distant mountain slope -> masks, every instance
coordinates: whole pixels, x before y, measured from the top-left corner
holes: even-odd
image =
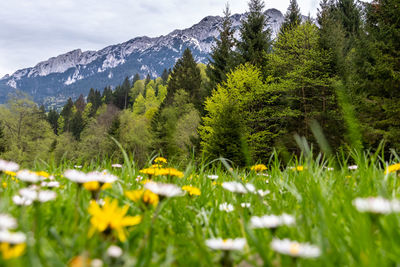
[[[18,89],[32,96],[37,103],[43,103],[47,106],[54,105],[58,106],[64,103],[68,97],[77,98],[81,93],[87,95],[91,87],[101,89],[108,85],[115,86],[121,83],[125,77],[133,77],[137,72],[143,77],[148,74],[154,77],[159,76],[165,68],[172,68],[176,61],[187,47],[191,49],[195,59],[199,62],[206,63],[215,37],[218,37],[218,30],[221,25],[222,17],[216,16],[207,16],[198,23],[187,29],[173,31],[167,35],[154,38],[145,37],[138,37],[124,43],[110,46],[98,51],[87,51],[83,52],[79,49],[69,52],[39,63],[35,67],[18,70],[10,76],[7,75],[0,80],[0,103],[4,103],[7,99],[8,94]],[[277,33],[283,20],[283,16],[281,12],[275,9],[270,9],[265,12],[270,18],[269,23],[274,35]],[[238,29],[245,14],[236,14],[231,17],[234,27]],[[236,31],[237,38],[240,33]]]

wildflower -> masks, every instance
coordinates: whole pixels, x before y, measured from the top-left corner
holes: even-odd
[[[22,170],[17,172],[16,177],[22,181],[30,183],[36,183],[42,180],[44,178],[38,175],[34,172],[27,170]]]
[[[167,163],[167,159],[162,157],[158,157],[154,159],[154,162],[157,163],[165,163],[166,164]]]
[[[50,176],[50,174],[44,171],[39,171],[34,173],[38,174],[37,175],[45,178],[49,178]]]
[[[102,267],[103,265],[103,261],[99,259],[93,259],[92,261],[91,259],[90,267]]]
[[[299,166],[294,167],[290,167],[291,170],[296,171],[303,171],[304,170],[304,166],[299,165]]]
[[[107,183],[112,183],[118,180],[118,177],[115,176],[109,173],[105,170],[101,172],[96,171],[90,172],[86,174],[88,181],[96,181],[102,184]]]
[[[240,193],[245,194],[249,192],[253,192],[255,191],[255,187],[251,184],[247,184],[243,185],[242,183],[236,182],[224,182],[223,184],[222,182],[222,187],[232,192],[236,193]]]
[[[15,219],[16,218],[14,218],[7,214],[1,214],[0,212],[0,231],[4,230],[13,229],[17,227],[17,223]]]
[[[144,187],[147,189],[158,195],[166,197],[171,197],[180,196],[184,195],[184,193],[181,189],[181,188],[173,184],[167,184],[161,183],[149,182],[144,185]]]
[[[267,167],[263,164],[258,164],[253,166],[252,165],[251,170],[252,170],[256,172],[259,172],[267,170]]]
[[[355,165],[348,166],[348,169],[351,170],[357,170],[358,168],[358,166],[356,165]]]
[[[201,192],[199,188],[191,186],[184,186],[181,188],[185,191],[190,192],[188,193],[192,196],[193,195],[197,195],[197,196],[201,195]]]
[[[7,188],[7,184],[8,183],[4,182],[3,181],[2,186],[4,189]]]
[[[285,214],[283,214],[279,216],[275,215],[267,215],[260,217],[255,216],[251,217],[250,221],[253,228],[276,228],[283,225],[291,225],[295,223],[295,220],[293,216]]]
[[[114,258],[119,258],[123,253],[122,249],[120,247],[114,245],[110,246],[107,250],[106,255],[107,253],[107,256]]]
[[[2,230],[1,232],[0,230],[0,243],[18,244],[25,243],[26,241],[26,236],[24,233],[18,232],[10,232],[6,230]]]
[[[385,199],[381,197],[371,197],[367,198],[357,198],[353,200],[353,204],[359,212],[367,212],[383,214],[388,214],[394,212],[400,212],[400,201],[395,199],[391,200]]]
[[[250,208],[251,207],[251,203],[241,203],[241,207],[246,208]]]
[[[234,209],[233,205],[225,202],[219,205],[219,210],[227,212],[231,212],[235,210]]]
[[[74,165],[74,168],[79,169],[83,168],[82,167],[82,165]]]
[[[214,181],[213,180],[212,185],[216,186],[217,185],[221,186],[222,184],[222,183]]]
[[[16,244],[17,245],[12,245],[8,243],[0,243],[0,251],[4,260],[6,260],[16,258],[21,256],[25,251],[26,247],[26,243]]]
[[[93,267],[92,263],[91,265],[91,260],[86,254],[86,253],[81,254],[83,255],[76,256],[69,261],[68,267],[84,267],[88,266]]]
[[[159,198],[157,194],[155,194],[149,190],[135,190],[131,191],[126,191],[124,195],[134,202],[138,202],[142,201],[143,203],[155,206],[157,206],[159,201]]]
[[[155,164],[151,165],[151,168],[160,168],[164,167],[160,164]]]
[[[48,190],[39,190],[34,187],[30,187],[28,188],[24,188],[20,190],[19,191],[20,196],[21,194],[22,200],[29,200],[34,201],[45,202],[53,200],[56,198],[56,193],[52,191]]]
[[[212,180],[215,180],[219,178],[219,176],[217,175],[207,175],[207,179],[208,178]]]
[[[0,171],[6,172],[6,171],[10,172],[14,172],[18,171],[19,167],[19,165],[17,163],[9,161],[7,161],[0,159]]]
[[[91,191],[98,191],[100,188],[100,183],[96,181],[89,181],[91,182],[87,182],[83,183],[83,186],[86,190]]]
[[[41,184],[41,187],[56,188],[60,187],[60,183],[57,181],[53,181],[47,182],[43,181]]]
[[[141,176],[137,176],[135,180],[138,182],[144,179],[143,178],[142,176]]]
[[[122,165],[117,163],[118,164],[112,164],[111,167],[116,168],[122,168]]]
[[[323,167],[328,171],[334,171],[334,168],[332,167]]]
[[[84,183],[89,182],[89,180],[86,174],[83,172],[75,170],[68,170],[64,172],[64,177],[65,177],[71,181],[73,182],[80,183]]]
[[[289,255],[293,257],[314,258],[319,257],[321,253],[320,248],[316,246],[308,244],[309,243],[300,243],[296,241],[292,241],[288,239],[282,239],[284,240],[277,239],[273,239],[271,243],[271,248],[277,252],[283,254]]]
[[[400,163],[399,163],[392,165],[388,166],[385,172],[385,174],[387,174],[399,171],[400,169]]]
[[[125,216],[130,206],[126,205],[122,207],[123,208],[118,207],[118,202],[116,199],[112,200],[110,198],[106,198],[103,206],[101,207],[95,201],[91,201],[88,210],[89,214],[92,215],[90,222],[92,226],[89,232],[89,236],[92,236],[96,230],[102,232],[109,230],[115,230],[120,241],[123,242],[126,240],[126,231],[123,227],[136,225],[141,222],[142,218],[141,216]]]
[[[270,194],[270,190],[264,190],[266,191],[259,189],[261,190],[257,190],[256,193],[257,194],[261,196],[262,197],[266,196],[266,195]]]
[[[11,176],[11,177],[15,177],[16,176],[16,172],[8,171],[4,171],[5,174]]]
[[[229,239],[215,238],[217,239],[207,239],[206,241],[206,245],[210,248],[214,250],[243,250],[243,249],[246,244],[246,239],[243,238]]]
[[[33,202],[33,200],[28,198],[17,195],[16,195],[12,197],[13,202],[17,205],[22,206],[28,206],[32,204]]]

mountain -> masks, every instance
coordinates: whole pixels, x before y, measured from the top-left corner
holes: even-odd
[[[69,97],[76,98],[81,94],[87,95],[91,88],[102,89],[109,84],[113,87],[121,83],[125,77],[132,77],[138,72],[143,78],[148,74],[153,77],[160,76],[164,68],[171,68],[187,47],[191,49],[197,62],[206,63],[213,44],[218,35],[222,22],[222,16],[209,16],[204,18],[198,23],[187,29],[173,31],[167,35],[154,38],[150,38],[145,36],[132,39],[124,43],[110,46],[98,51],[87,51],[83,52],[79,49],[54,57],[39,63],[33,67],[19,70],[11,75],[7,75],[0,79],[0,103],[6,102],[9,94],[15,93],[16,89],[24,92],[33,97],[35,102],[49,106],[61,106]],[[274,37],[278,31],[283,20],[283,14],[275,9],[270,9],[265,12],[269,17],[269,26],[272,30]],[[233,27],[237,29],[236,34],[239,38],[239,27],[246,14],[236,14],[231,16]]]

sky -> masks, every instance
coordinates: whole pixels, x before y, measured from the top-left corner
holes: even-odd
[[[34,66],[38,63],[47,59],[79,48],[83,51],[90,50],[98,50],[110,45],[121,43],[136,37],[145,35],[151,37],[165,35],[174,30],[187,28],[209,15],[221,15],[226,3],[229,3],[232,14],[237,13],[245,13],[248,9],[247,0],[132,0],[0,0],[0,78],[7,74],[11,74],[20,69]],[[297,0],[302,14],[316,16],[319,0]],[[289,0],[265,0],[265,9],[276,8],[284,14],[289,4]]]

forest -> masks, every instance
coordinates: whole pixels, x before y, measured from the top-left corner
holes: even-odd
[[[25,95],[19,94],[0,108],[0,157],[30,166],[39,161],[60,163],[68,160],[79,165],[108,158],[117,161],[122,158],[120,146],[133,155],[135,161],[143,166],[153,155],[162,155],[175,162],[204,161],[224,157],[237,166],[249,166],[258,162],[266,162],[276,152],[284,163],[294,156],[312,150],[328,156],[351,151],[379,151],[387,157],[400,149],[400,11],[398,0],[377,0],[367,3],[350,0],[321,0],[316,19],[302,17],[296,0],[291,0],[278,36],[273,39],[267,26],[269,19],[264,13],[264,1],[252,0],[249,4],[248,13],[239,30],[240,40],[235,39],[228,5],[223,13],[224,20],[207,65],[197,63],[187,48],[171,70],[165,70],[159,78],[134,76],[133,80],[126,78],[117,88],[91,89],[87,97],[81,96],[75,100],[69,99],[61,110],[47,110],[33,102]]]

